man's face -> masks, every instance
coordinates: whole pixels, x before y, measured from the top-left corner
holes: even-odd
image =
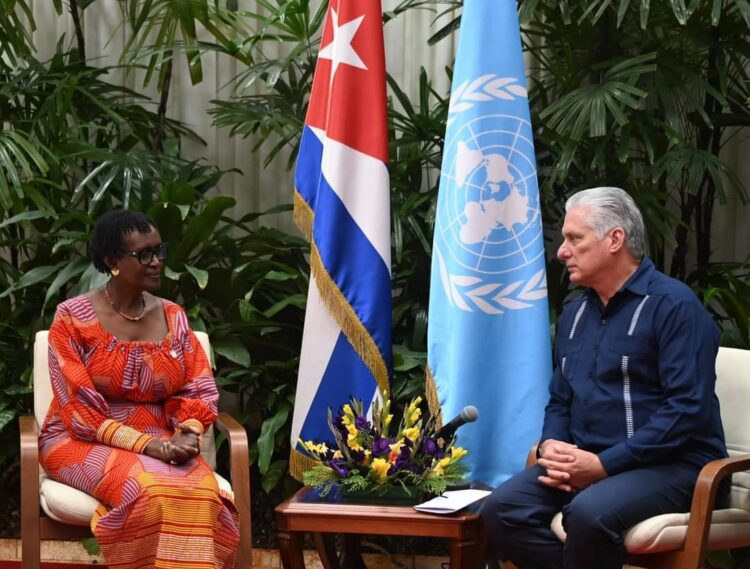
[[[600,280],[606,280],[607,274],[611,266],[612,257],[610,249],[611,243],[610,232],[599,240],[596,233],[588,224],[588,207],[572,208],[565,216],[562,232],[564,240],[558,249],[557,256],[566,266],[569,273],[570,281],[578,285],[594,287]]]

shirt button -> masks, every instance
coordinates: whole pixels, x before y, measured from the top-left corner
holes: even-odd
[[[588,374],[588,378],[593,378],[593,372],[589,372]]]
[[[588,405],[588,400],[586,399],[585,398],[582,402],[584,406]]]
[[[593,347],[593,351],[596,352],[598,349],[598,345],[595,344]]]
[[[601,325],[606,325],[607,321],[606,319],[602,319],[601,321]]]

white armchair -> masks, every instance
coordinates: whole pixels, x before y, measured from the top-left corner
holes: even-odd
[[[750,413],[746,410],[750,399],[750,350],[719,348],[716,366],[717,376],[716,391],[720,404],[729,458],[713,461],[704,466],[697,480],[690,513],[657,515],[636,525],[625,533],[625,544],[628,554],[638,566],[662,569],[699,569],[705,553],[711,550],[750,547],[750,451]],[[716,492],[720,481],[732,473],[730,504],[726,509],[714,510]],[[561,512],[553,519],[551,527],[561,541],[566,539]],[[536,462],[535,447],[529,455],[527,466]]]

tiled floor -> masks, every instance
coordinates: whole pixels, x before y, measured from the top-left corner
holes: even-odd
[[[87,553],[80,542],[74,541],[63,541],[53,542],[43,541],[42,546],[42,560],[77,564],[71,567],[88,566],[102,566],[104,559],[100,556],[92,556]],[[374,554],[365,554],[364,558],[368,569],[441,569],[447,566],[448,559],[444,557]],[[281,565],[278,550],[253,549],[253,569],[280,569]],[[0,539],[0,569],[3,561],[11,562],[21,560],[21,545],[20,540],[7,539]],[[324,569],[316,551],[304,551],[306,569]]]
[[[365,554],[364,559],[368,569],[447,569],[448,557],[375,554]],[[43,542],[42,549],[42,559],[63,563],[71,563],[71,569],[88,566],[102,566],[104,560],[99,556],[92,556],[87,553],[80,542],[74,541],[61,541],[59,542]],[[6,567],[18,567],[17,563],[11,564],[5,564],[2,562],[18,562],[21,557],[21,545],[20,540],[7,539],[0,539],[0,569]],[[278,550],[253,549],[253,569],[280,569],[281,565]],[[316,551],[304,551],[306,569],[324,569]],[[637,567],[626,565],[622,569],[638,569]]]

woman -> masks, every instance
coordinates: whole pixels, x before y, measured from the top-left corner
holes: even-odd
[[[101,503],[90,523],[109,568],[183,567],[198,568],[233,568],[239,539],[237,515],[230,497],[220,492],[210,467],[199,455],[202,433],[217,418],[217,389],[204,352],[190,328],[183,308],[151,294],[160,287],[162,265],[166,257],[166,247],[152,220],[140,213],[118,210],[103,215],[93,228],[90,249],[95,268],[112,276],[104,287],[59,304],[49,335],[49,364],[54,397],[40,435],[41,464],[51,477],[96,497]]]

